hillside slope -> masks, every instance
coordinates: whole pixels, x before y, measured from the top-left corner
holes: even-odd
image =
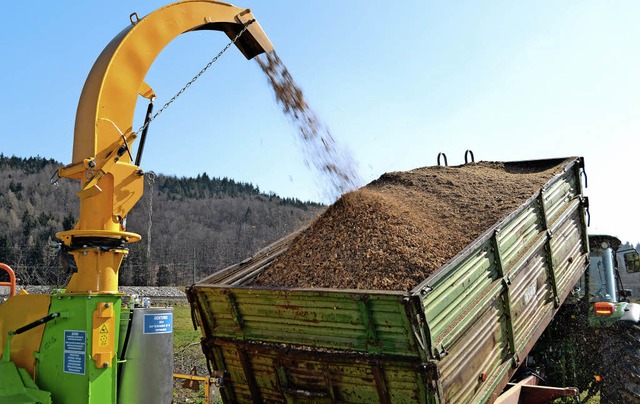
[[[149,178],[145,178],[145,194],[127,218],[127,230],[139,233],[144,237],[141,242],[129,245],[131,252],[121,267],[120,282],[124,285],[176,285],[192,283],[195,267],[195,277],[200,278],[228,265],[243,259],[262,247],[307,224],[323,209],[322,205],[263,193],[251,184],[237,182],[227,178],[210,178],[206,173],[194,178],[181,178],[159,175],[151,183]],[[23,158],[0,155],[0,261],[12,266],[24,284],[65,285],[70,275],[62,255],[49,247],[56,232],[72,228],[77,218],[79,201],[75,194],[79,188],[79,183],[61,179],[54,187],[50,183],[51,176],[61,164],[53,160],[37,157]],[[151,244],[150,263],[146,251],[150,235]]]

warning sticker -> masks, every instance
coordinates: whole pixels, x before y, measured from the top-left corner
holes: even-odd
[[[85,374],[86,366],[86,331],[66,330],[64,332],[64,344],[63,367],[63,372],[68,373],[83,375]]]
[[[100,334],[108,334],[109,332],[108,328],[106,323],[102,325],[99,331]]]
[[[144,334],[151,334],[172,333],[172,321],[173,313],[161,313],[157,314],[144,314]]]
[[[82,353],[86,352],[86,331],[64,330],[64,351],[82,352]]]
[[[71,352],[64,352],[64,367],[63,369],[65,373],[69,373],[81,375],[85,375],[85,361],[86,359],[84,354],[80,354]]]

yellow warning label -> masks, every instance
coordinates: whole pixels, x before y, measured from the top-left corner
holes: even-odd
[[[97,302],[96,309],[93,313],[92,320],[91,357],[95,362],[95,366],[98,368],[110,367],[116,351],[115,336],[117,332],[115,320],[116,319],[115,312],[111,306],[111,302]]]

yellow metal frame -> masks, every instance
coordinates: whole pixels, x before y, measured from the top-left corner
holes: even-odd
[[[174,373],[173,377],[178,379],[191,380],[200,382],[200,381],[204,382],[205,398],[205,403],[208,404],[211,402],[210,396],[211,394],[211,385],[217,386],[217,379],[212,377],[205,377],[194,375],[189,375]]]
[[[77,110],[72,163],[58,171],[59,176],[80,180],[82,185],[78,195],[80,199],[80,217],[74,229],[56,234],[65,244],[76,249],[73,253],[78,269],[66,289],[68,293],[118,293],[118,270],[127,250],[119,247],[105,248],[73,245],[75,239],[87,238],[130,242],[140,240],[140,236],[126,231],[124,219],[143,194],[143,172],[133,163],[125,147],[130,150],[136,138],[132,128],[134,111],[139,94],[148,98],[154,96],[153,90],[144,80],[146,73],[162,49],[180,34],[197,30],[218,30],[233,38],[250,22],[248,28],[235,44],[247,59],[274,49],[249,10],[236,7],[226,3],[203,0],[188,0],[171,4],[155,11],[142,19],[134,21],[111,41],[97,59],[85,83]]]
[[[23,294],[19,293],[0,305],[0,356],[7,355],[4,351],[9,331],[13,331],[23,326],[41,318],[48,314],[51,302],[51,296],[40,294]],[[36,327],[32,329],[14,337],[11,342],[11,348],[10,359],[20,368],[24,368],[35,381],[36,378],[35,366],[36,362],[34,352],[39,351],[43,333],[45,327]]]
[[[115,354],[115,336],[116,316],[115,311],[111,303],[107,302],[99,302],[92,316],[92,331],[91,335],[92,341],[92,358],[96,363],[97,368],[111,367],[111,362]]]

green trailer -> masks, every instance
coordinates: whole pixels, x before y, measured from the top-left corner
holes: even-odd
[[[491,402],[502,392],[589,264],[589,248],[585,216],[587,205],[581,182],[584,166],[582,158],[558,159],[503,163],[513,170],[560,166],[562,172],[554,176],[524,203],[482,234],[447,263],[410,291],[355,290],[251,287],[251,281],[285,251],[295,238],[293,234],[256,253],[253,257],[216,273],[189,288],[188,294],[195,323],[201,328],[203,349],[212,372],[220,381],[224,402],[411,402],[444,403]]]

